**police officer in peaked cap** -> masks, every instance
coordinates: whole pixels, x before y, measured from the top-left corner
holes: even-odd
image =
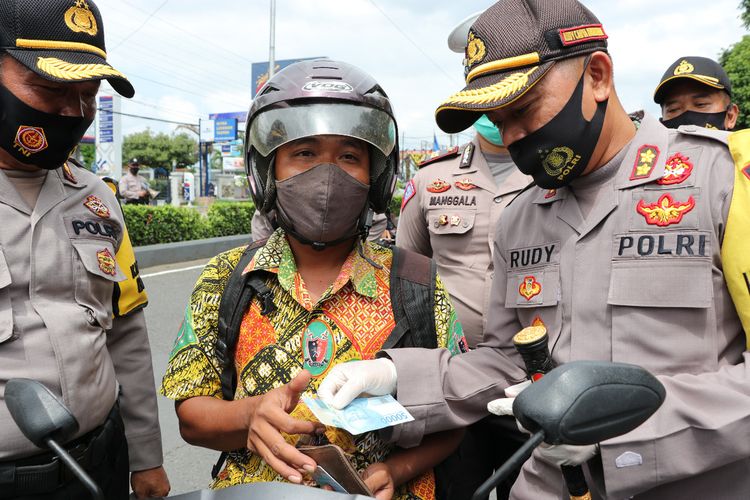
[[[0,219],[4,222],[0,237],[0,498],[41,499],[86,498],[90,494],[52,453],[38,448],[26,439],[10,415],[3,396],[5,384],[13,378],[36,378],[62,399],[80,425],[72,441],[62,444],[102,489],[107,499],[128,499],[128,478],[137,498],[167,495],[170,486],[162,465],[162,451],[151,359],[143,308],[147,302],[121,210],[110,187],[69,158],[96,114],[96,95],[102,78],[124,97],[133,97],[134,89],[126,77],[107,62],[102,20],[96,5],[91,0],[0,0]]]
[[[739,114],[739,107],[732,101],[732,91],[730,79],[720,64],[709,58],[693,56],[679,57],[665,72],[654,94],[654,101],[661,106],[663,124],[669,128],[677,128],[682,125],[696,125],[712,129],[733,130]]]
[[[553,359],[558,364],[583,359],[638,363],[656,375],[668,392],[664,404],[644,425],[624,435],[590,446],[542,446],[524,465],[510,495],[517,499],[568,499],[559,465],[584,465],[593,498],[745,498],[750,490],[750,442],[744,438],[750,425],[750,373],[746,333],[750,330],[750,251],[748,244],[750,191],[750,131],[730,133],[690,125],[670,130],[649,114],[627,115],[618,98],[613,78],[613,64],[607,52],[607,28],[577,0],[501,0],[483,13],[468,32],[466,86],[437,107],[436,121],[445,132],[461,132],[484,113],[499,127],[517,167],[534,178],[536,186],[524,191],[502,212],[494,243],[494,279],[484,340],[475,350],[451,358],[444,350],[385,350],[379,354],[393,363],[365,361],[334,366],[319,390],[321,398],[340,408],[359,392],[392,392],[417,420],[394,428],[391,438],[401,444],[417,444],[427,432],[469,425],[485,416],[488,408],[510,410],[502,400],[508,387],[516,394],[527,375],[511,337],[529,325],[545,326]]]

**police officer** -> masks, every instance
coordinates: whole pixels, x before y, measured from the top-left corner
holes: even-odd
[[[84,0],[0,0],[0,110],[0,218],[4,223],[0,236],[0,498],[85,498],[89,494],[52,454],[39,449],[25,438],[10,416],[1,392],[9,378],[26,377],[41,381],[64,401],[79,423],[79,432],[65,446],[101,487],[107,499],[128,498],[128,477],[138,498],[167,495],[170,486],[162,466],[162,452],[150,351],[142,308],[147,304],[121,211],[112,191],[93,174],[66,161],[95,117],[98,85],[105,77],[122,96],[131,97],[135,92],[125,76],[107,64],[101,15],[93,2]]]
[[[138,173],[140,169],[140,164],[137,158],[132,158],[128,163],[128,170],[126,174],[122,176],[119,182],[119,191],[121,196],[126,204],[148,204],[150,198],[148,181]]]
[[[507,205],[532,179],[518,170],[514,165],[498,129],[483,115],[473,126],[476,132],[474,140],[462,148],[456,148],[440,156],[422,162],[418,172],[405,188],[400,215],[396,245],[433,258],[451,296],[470,348],[475,348],[482,340],[494,271],[492,258],[494,233],[500,214]],[[519,433],[512,418],[491,415],[468,428],[460,449],[439,468],[436,475],[439,490],[445,498],[467,498],[491,475],[493,467],[503,463],[527,437]],[[459,24],[449,36],[448,43],[451,50],[464,52],[469,29],[480,13],[476,13]],[[498,498],[507,498],[510,481],[498,489]]]
[[[669,128],[676,128],[682,125],[695,125],[713,129],[730,130],[734,128],[739,112],[738,106],[731,101],[732,92],[730,79],[719,63],[709,58],[693,56],[679,57],[665,72],[654,94],[654,101],[661,106],[663,124]]]
[[[425,432],[470,424],[485,415],[487,402],[502,397],[505,388],[524,379],[523,363],[513,347],[512,335],[535,322],[547,326],[554,361],[593,359],[637,363],[656,374],[668,393],[664,404],[646,424],[625,435],[589,447],[541,446],[524,466],[510,496],[521,499],[566,498],[558,465],[586,464],[595,498],[745,498],[750,490],[750,442],[744,437],[750,424],[750,373],[745,332],[750,331],[750,295],[745,281],[750,274],[747,209],[750,205],[750,132],[727,133],[694,126],[666,129],[652,116],[628,117],[616,94],[604,27],[591,12],[576,0],[502,0],[491,7],[471,26],[465,89],[448,98],[437,110],[437,124],[448,133],[463,130],[485,112],[500,128],[517,167],[533,176],[537,186],[522,192],[501,215],[495,243],[492,301],[483,343],[473,351],[450,358],[440,351],[384,351],[394,364],[366,361],[334,367],[318,390],[321,397],[339,408],[358,392],[394,392],[417,420],[394,429],[392,439],[402,444],[419,442]]]

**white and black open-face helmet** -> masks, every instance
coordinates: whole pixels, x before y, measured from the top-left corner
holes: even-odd
[[[275,200],[275,185],[271,171],[277,148],[296,139],[318,135],[341,135],[363,140],[370,145],[370,179],[369,206],[375,213],[382,213],[387,209],[394,190],[399,164],[398,131],[390,101],[380,85],[368,74],[356,67],[346,63],[323,59],[295,63],[275,74],[262,88],[252,103],[247,117],[245,144],[245,163],[253,199],[257,208],[266,213],[273,208]]]

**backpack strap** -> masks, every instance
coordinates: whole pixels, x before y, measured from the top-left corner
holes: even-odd
[[[387,349],[397,347],[412,347],[437,348],[437,338],[434,313],[436,280],[437,272],[435,263],[432,259],[405,249],[393,247],[393,259],[391,269],[390,289],[391,301],[396,325],[381,349]]]

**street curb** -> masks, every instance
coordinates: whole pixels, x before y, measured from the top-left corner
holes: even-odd
[[[144,269],[150,267],[212,257],[222,252],[248,243],[252,241],[251,235],[246,234],[196,240],[141,246],[134,249],[139,268]]]

